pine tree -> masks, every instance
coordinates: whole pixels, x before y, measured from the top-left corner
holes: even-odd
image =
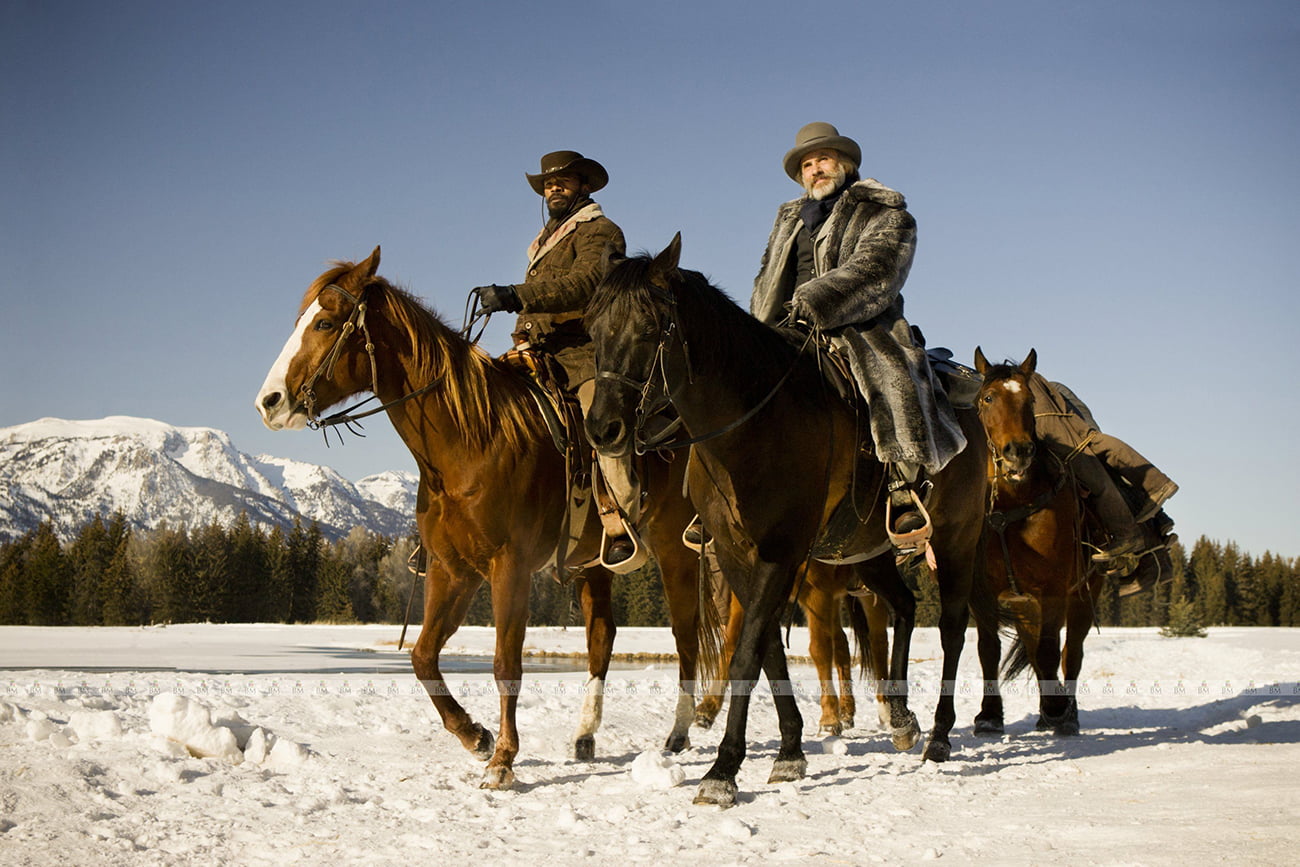
[[[1160,634],[1167,637],[1205,637],[1206,633],[1201,624],[1196,606],[1185,597],[1181,597],[1170,604],[1168,623],[1160,629]]]
[[[28,625],[68,625],[72,582],[67,558],[50,522],[45,520],[36,530],[24,564],[22,581],[25,585],[23,611]]]
[[[314,620],[332,623],[355,622],[355,617],[351,605],[349,588],[351,567],[344,555],[343,546],[330,546],[323,550],[318,569],[318,579],[316,583],[316,598]]]
[[[268,552],[268,542],[265,532],[252,525],[246,512],[241,512],[230,529],[228,565],[228,596],[224,619],[229,622],[255,622],[259,620],[265,603],[264,595],[269,581],[270,566]]]
[[[23,603],[24,573],[24,564],[34,536],[34,532],[29,532],[13,542],[7,542],[0,546],[0,625],[26,625],[26,614]]]
[[[130,553],[132,540],[128,534],[122,538],[104,573],[101,585],[102,621],[104,625],[141,625],[147,622],[147,617],[136,582],[133,562]]]
[[[116,546],[110,540],[108,530],[101,516],[97,515],[83,526],[67,552],[72,575],[72,592],[70,602],[70,615],[72,626],[100,625],[102,621],[101,583],[103,574],[112,558]]]

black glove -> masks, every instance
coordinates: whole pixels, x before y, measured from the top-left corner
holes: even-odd
[[[493,284],[474,288],[473,292],[478,298],[480,310],[487,313],[504,312],[519,312],[522,308],[522,304],[513,285],[499,285]]]
[[[793,324],[797,325],[814,326],[817,324],[813,316],[810,306],[802,299],[796,297],[785,305],[789,321]]]

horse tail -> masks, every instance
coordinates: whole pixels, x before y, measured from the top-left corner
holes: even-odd
[[[871,670],[870,643],[871,632],[869,622],[863,609],[860,599],[849,598],[847,607],[850,625],[853,632],[859,672],[862,677],[874,676]]]
[[[701,552],[699,563],[697,637],[698,649],[696,679],[697,683],[712,683],[722,671],[722,651],[724,626],[720,606],[720,597],[729,603],[729,589],[724,595],[721,591],[726,585],[717,564],[708,556],[707,547]]]
[[[1018,635],[1013,641],[1007,652],[1002,665],[1002,680],[1010,681],[1030,667],[1031,662],[1027,647]]]

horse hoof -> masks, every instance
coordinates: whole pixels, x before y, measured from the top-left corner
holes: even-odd
[[[1046,731],[1054,729],[1056,727],[1056,723],[1044,716],[1040,715],[1036,722],[1035,727],[1035,731]]]
[[[951,744],[943,741],[930,740],[927,744],[923,753],[923,760],[938,763],[946,762],[950,758],[951,752]]]
[[[707,730],[711,728],[714,723],[716,716],[705,713],[697,712],[694,719],[694,725],[702,729]]]
[[[913,714],[910,719],[905,725],[892,727],[892,744],[897,751],[903,752],[908,751],[916,745],[920,738],[919,724]]]
[[[589,762],[594,760],[595,756],[595,747],[594,736],[590,735],[586,735],[576,739],[573,747],[574,757],[576,760]]]
[[[1077,720],[1069,720],[1056,726],[1053,733],[1058,736],[1072,737],[1080,735],[1080,727]]]
[[[471,752],[475,758],[482,761],[486,761],[492,757],[495,749],[494,737],[490,731],[484,728],[480,728],[480,733],[477,741],[471,749]]]
[[[709,805],[727,808],[734,806],[736,802],[737,788],[734,781],[728,780],[705,779],[701,783],[693,803],[697,805]]]
[[[854,716],[846,716],[840,718],[840,723],[842,730],[849,730],[853,729],[855,722]]]
[[[778,759],[774,764],[768,783],[771,784],[801,780],[806,776],[807,762],[805,758],[800,757],[793,759]]]
[[[829,724],[821,724],[818,731],[819,736],[824,736],[828,735],[837,737],[842,735],[843,731],[843,726],[839,721]]]
[[[1005,733],[1003,721],[999,719],[981,719],[977,718],[974,723],[973,732],[976,736],[1000,736]]]
[[[688,734],[679,734],[681,735],[670,734],[665,743],[664,749],[673,753],[679,753],[690,748],[691,744]]]
[[[511,768],[503,766],[487,767],[480,787],[481,789],[506,790],[513,788],[515,781],[515,776]]]

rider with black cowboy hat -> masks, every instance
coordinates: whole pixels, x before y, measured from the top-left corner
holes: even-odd
[[[540,159],[540,172],[525,175],[532,190],[544,198],[547,219],[528,249],[528,266],[522,283],[484,286],[473,289],[482,311],[520,313],[512,336],[516,347],[550,354],[563,370],[565,390],[577,395],[584,417],[594,396],[595,354],[583,322],[583,312],[601,278],[607,249],[619,256],[627,249],[622,231],[590,196],[607,185],[609,174],[601,164],[573,150],[548,153]],[[623,515],[635,520],[639,501],[638,489],[628,463],[600,460],[601,472]],[[608,544],[604,547],[604,565],[624,572],[638,551],[625,529],[613,533],[607,521]]]

